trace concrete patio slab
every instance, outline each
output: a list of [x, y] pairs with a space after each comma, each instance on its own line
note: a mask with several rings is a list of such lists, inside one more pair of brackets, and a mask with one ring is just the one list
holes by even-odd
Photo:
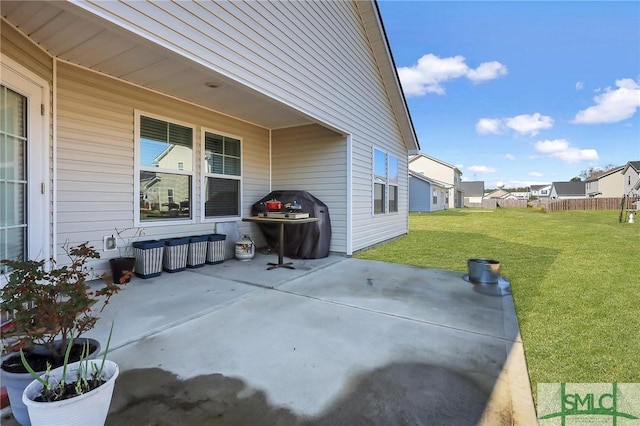
[[145, 280], [135, 279], [107, 306], [97, 327], [89, 334], [105, 343], [112, 320], [115, 326], [110, 356], [121, 368], [107, 424], [207, 425], [390, 424], [458, 425], [535, 424], [536, 420], [523, 350], [511, 295], [491, 296], [464, 280], [459, 273], [332, 256], [316, 260], [293, 260], [299, 269], [266, 271], [266, 264], [274, 255], [257, 257], [250, 262], [227, 261], [221, 264]]

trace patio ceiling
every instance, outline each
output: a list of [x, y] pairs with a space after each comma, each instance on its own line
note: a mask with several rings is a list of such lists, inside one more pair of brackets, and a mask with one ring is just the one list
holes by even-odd
[[2, 0], [0, 10], [3, 17], [11, 24], [54, 57], [181, 99], [197, 104], [236, 118], [270, 129], [274, 129], [309, 124], [314, 121], [290, 107], [218, 73], [165, 49], [67, 2], [27, 1], [12, 1]]

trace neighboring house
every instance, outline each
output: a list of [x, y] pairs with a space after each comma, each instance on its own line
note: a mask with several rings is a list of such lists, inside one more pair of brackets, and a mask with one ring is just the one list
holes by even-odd
[[[463, 206], [463, 197], [461, 185], [461, 180], [462, 172], [456, 167], [433, 157], [421, 153], [409, 157], [409, 170], [426, 177], [435, 181], [444, 183], [448, 189], [448, 208], [458, 208]], [[420, 203], [424, 202], [423, 199]]]
[[553, 182], [550, 193], [550, 199], [555, 200], [568, 199], [586, 198], [585, 185], [585, 181], [578, 181], [576, 182]]
[[637, 183], [640, 179], [640, 161], [631, 161], [626, 164], [621, 172], [623, 176], [623, 195], [631, 195], [640, 196], [640, 193], [637, 188]]
[[551, 188], [552, 184], [545, 184], [541, 185], [532, 185], [530, 186], [531, 192], [531, 197], [543, 198], [547, 198], [550, 196]]
[[487, 199], [514, 199], [512, 200], [518, 199], [515, 195], [510, 192], [503, 189], [497, 189], [495, 190], [484, 194], [484, 198]]
[[596, 174], [585, 181], [585, 191], [587, 196], [592, 198], [621, 197], [623, 188], [623, 180], [624, 178], [621, 172], [624, 167], [618, 167]]
[[451, 185], [429, 178], [419, 173], [409, 170], [409, 212], [429, 212], [433, 211], [444, 210], [449, 207]]
[[[0, 204], [11, 207], [11, 221], [0, 224], [3, 239], [0, 257], [57, 258], [67, 261], [59, 245], [65, 242], [74, 245], [86, 241], [100, 250], [102, 259], [94, 265], [96, 272], [106, 271], [106, 260], [118, 253], [102, 251], [104, 237], [114, 234], [114, 228], [145, 228], [145, 239], [213, 233], [219, 223], [235, 222], [241, 234], [250, 234], [259, 245], [264, 240], [257, 226], [241, 220], [250, 214], [252, 205], [273, 190], [306, 190], [328, 205], [332, 229], [330, 251], [347, 254], [408, 233], [408, 157], [420, 150], [375, 1], [305, 2], [260, 1], [206, 2], [109, 1], [39, 2], [3, 0], [0, 37], [2, 96], [5, 102], [2, 133], [16, 150], [2, 167], [19, 178], [11, 183], [17, 191], [5, 192]], [[26, 204], [16, 195], [24, 191]]]
[[521, 200], [529, 200], [529, 199], [531, 196], [531, 192], [529, 191], [512, 191], [511, 193], [516, 199]]
[[464, 181], [460, 184], [464, 195], [464, 206], [468, 206], [474, 204], [481, 204], [483, 200], [484, 194], [484, 181]]

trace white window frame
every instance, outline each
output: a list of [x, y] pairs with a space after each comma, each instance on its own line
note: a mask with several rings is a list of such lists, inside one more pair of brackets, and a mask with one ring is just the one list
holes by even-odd
[[139, 110], [134, 110], [134, 136], [135, 140], [134, 149], [134, 218], [134, 227], [151, 227], [181, 224], [192, 224], [196, 222], [195, 214], [192, 212], [190, 218], [182, 218], [140, 221], [140, 171], [149, 169], [140, 165], [141, 150], [140, 137], [140, 122], [142, 116], [163, 121], [182, 126], [192, 128], [192, 171], [186, 171], [155, 168], [152, 170], [162, 173], [191, 176], [190, 199], [190, 210], [194, 210], [195, 203], [196, 169], [197, 169], [196, 158], [196, 126], [190, 123], [186, 123], [175, 119]]
[[[371, 211], [371, 216], [380, 216], [392, 214], [399, 214], [400, 206], [399, 200], [396, 200], [398, 207], [396, 211], [390, 211], [389, 207], [390, 199], [390, 187], [393, 186], [398, 188], [398, 192], [397, 196], [399, 197], [400, 182], [396, 185], [390, 182], [389, 170], [390, 156], [396, 159], [398, 163], [398, 175], [400, 166], [399, 159], [398, 157], [392, 155], [387, 151], [377, 147], [373, 147], [371, 152], [372, 158], [371, 191], [372, 196]], [[376, 177], [375, 164], [376, 151], [377, 151], [385, 155], [385, 175], [383, 208], [383, 212], [375, 212], [375, 193]]]
[[[241, 218], [244, 207], [243, 200], [243, 192], [244, 186], [243, 182], [244, 170], [244, 143], [242, 137], [213, 129], [201, 127], [200, 138], [201, 143], [200, 149], [201, 167], [200, 186], [201, 190], [200, 209], [201, 213], [200, 218], [203, 223], [225, 222], [231, 220], [236, 220]], [[206, 164], [205, 157], [206, 153], [205, 138], [205, 133], [209, 133], [238, 140], [240, 141], [240, 176], [212, 173], [206, 172]], [[206, 186], [206, 180], [208, 177], [226, 179], [234, 179], [239, 181], [239, 198], [240, 202], [238, 215], [230, 216], [226, 216], [206, 217], [205, 205], [206, 201], [205, 196]]]

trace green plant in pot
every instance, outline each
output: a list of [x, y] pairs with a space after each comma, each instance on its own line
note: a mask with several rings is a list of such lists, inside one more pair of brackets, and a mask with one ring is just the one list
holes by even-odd
[[[98, 252], [86, 242], [74, 247], [62, 246], [70, 260], [70, 264], [60, 266], [53, 260], [1, 260], [9, 272], [6, 285], [0, 291], [3, 311], [12, 316], [11, 321], [2, 327], [2, 340], [9, 353], [2, 358], [1, 372], [3, 385], [7, 387], [13, 414], [19, 423], [29, 425], [29, 419], [21, 399], [23, 389], [31, 381], [31, 377], [22, 364], [18, 350], [23, 349], [26, 358], [35, 371], [45, 371], [48, 364], [54, 369], [62, 365], [68, 348], [71, 361], [80, 360], [85, 341], [89, 341], [90, 358], [99, 352], [100, 344], [96, 340], [79, 337], [94, 327], [98, 319], [91, 311], [97, 303], [101, 303], [103, 308], [120, 289], [122, 284], [113, 282], [108, 274], [103, 274], [103, 285], [90, 287], [86, 281], [93, 275], [87, 263], [100, 257]], [[74, 344], [69, 344], [73, 334]]]
[[25, 389], [22, 395], [22, 401], [27, 406], [30, 420], [33, 426], [66, 425], [104, 425], [108, 412], [116, 379], [119, 373], [118, 365], [112, 361], [106, 359], [109, 349], [113, 327], [113, 322], [107, 345], [100, 362], [95, 362], [87, 358], [88, 347], [85, 343], [81, 361], [73, 363], [69, 363], [71, 343], [67, 349], [62, 366], [52, 370], [48, 369], [44, 374], [38, 374], [31, 368], [22, 351], [21, 356], [23, 364], [34, 379]]
[[135, 264], [135, 258], [133, 255], [133, 250], [132, 243], [144, 234], [144, 228], [125, 228], [120, 230], [116, 227], [115, 230], [117, 237], [113, 236], [111, 237], [115, 239], [119, 253], [119, 257], [109, 259], [109, 262], [113, 281], [121, 284], [128, 283], [133, 275]]

